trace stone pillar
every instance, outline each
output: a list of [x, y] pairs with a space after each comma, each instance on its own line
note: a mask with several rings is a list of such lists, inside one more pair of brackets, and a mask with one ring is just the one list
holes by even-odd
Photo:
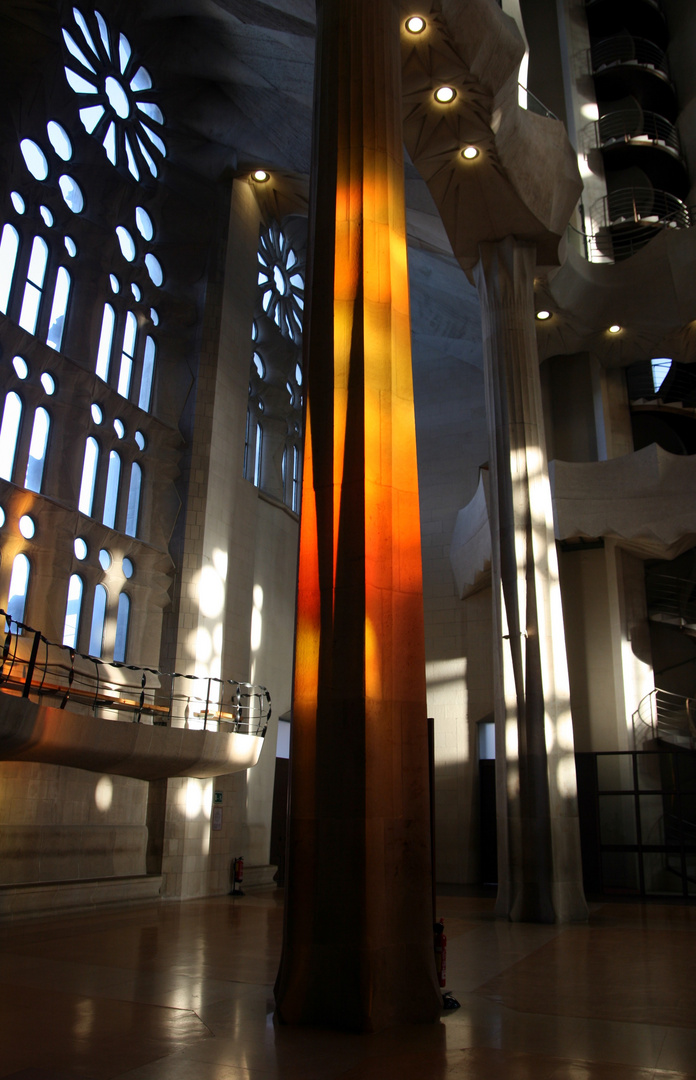
[[485, 380], [490, 447], [492, 560], [494, 609], [499, 857], [499, 891], [497, 913], [516, 921], [561, 922], [586, 919], [587, 910], [584, 898], [577, 809], [573, 734], [561, 602], [545, 444], [534, 318], [533, 290], [536, 252], [534, 246], [510, 239], [481, 245], [481, 258], [475, 270], [482, 311]]
[[275, 996], [281, 1021], [370, 1031], [399, 1022], [435, 1021], [442, 1011], [433, 957], [425, 675], [419, 514], [412, 386], [402, 152], [399, 17], [398, 0], [319, 0], [310, 261], [311, 296], [308, 323], [308, 386], [291, 758], [291, 787], [284, 943]]

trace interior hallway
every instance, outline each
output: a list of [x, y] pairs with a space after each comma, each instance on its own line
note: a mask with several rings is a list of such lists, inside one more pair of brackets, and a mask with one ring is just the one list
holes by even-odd
[[242, 898], [221, 897], [185, 902], [157, 902], [121, 909], [4, 924], [0, 930], [0, 1076], [36, 1080], [127, 1078], [131, 1080], [353, 1080], [475, 1078], [490, 1080], [673, 1080], [696, 1077], [696, 907], [647, 904], [593, 904], [591, 924], [559, 927], [507, 923], [492, 918], [492, 898], [441, 896], [438, 909], [446, 921], [448, 986], [461, 1003], [459, 1011], [444, 1014], [440, 1025], [392, 1029], [370, 1036], [274, 1027], [272, 990], [282, 939], [282, 890], [254, 891]]

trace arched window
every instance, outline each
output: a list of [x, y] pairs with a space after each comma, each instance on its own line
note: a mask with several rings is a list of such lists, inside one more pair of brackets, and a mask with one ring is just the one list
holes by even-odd
[[59, 350], [61, 346], [71, 282], [70, 275], [64, 267], [59, 267], [57, 274], [52, 305], [49, 322], [49, 328], [46, 343], [52, 348]]
[[35, 412], [24, 486], [29, 490], [40, 493], [45, 462], [50, 423], [50, 418], [46, 408], [38, 407]]
[[48, 247], [43, 238], [36, 236], [33, 241], [27, 277], [19, 320], [19, 325], [24, 329], [33, 334], [35, 332], [48, 257]]
[[293, 444], [292, 449], [292, 489], [291, 508], [297, 513], [299, 513], [300, 477], [300, 457], [299, 448]]
[[130, 608], [130, 599], [126, 593], [121, 593], [119, 597], [113, 659], [117, 662], [125, 662]]
[[30, 572], [30, 565], [28, 557], [21, 552], [15, 558], [13, 562], [6, 610], [9, 617], [16, 622], [22, 622], [24, 618]]
[[86, 439], [81, 482], [78, 504], [79, 511], [89, 516], [92, 512], [93, 501], [99, 455], [99, 447], [96, 439], [91, 436]]
[[149, 335], [146, 339], [143, 362], [139, 398], [138, 403], [139, 407], [145, 411], [149, 411], [154, 372], [155, 356], [155, 342]]
[[245, 440], [243, 466], [243, 475], [245, 479], [251, 479], [251, 462], [250, 451], [251, 429], [252, 423], [251, 412], [248, 408], [247, 412], [245, 434]]
[[110, 451], [109, 458], [103, 516], [103, 524], [110, 528], [114, 527], [116, 514], [121, 466], [121, 460], [119, 454], [115, 451]]
[[98, 584], [95, 588], [89, 644], [89, 655], [96, 657], [100, 657], [102, 653], [105, 618], [107, 599], [107, 592], [104, 585]]
[[77, 647], [83, 590], [83, 582], [79, 575], [75, 574], [70, 576], [68, 592], [62, 644], [73, 649]]
[[259, 487], [261, 476], [261, 464], [263, 433], [261, 424], [256, 422], [255, 449], [254, 477], [253, 482], [256, 487]]
[[126, 535], [134, 537], [137, 535], [137, 531], [139, 512], [142, 477], [142, 470], [137, 462], [133, 462], [131, 470], [125, 531]]
[[137, 321], [134, 312], [128, 312], [124, 332], [123, 346], [119, 374], [117, 390], [120, 395], [127, 398], [129, 393], [136, 343]]
[[0, 311], [6, 314], [12, 285], [19, 243], [19, 235], [16, 229], [10, 224], [5, 224], [0, 241]]
[[11, 482], [22, 411], [22, 401], [18, 394], [13, 391], [6, 395], [0, 432], [0, 477]]
[[99, 378], [106, 382], [108, 378], [115, 320], [115, 316], [114, 309], [107, 303], [104, 307], [96, 365], [96, 373]]

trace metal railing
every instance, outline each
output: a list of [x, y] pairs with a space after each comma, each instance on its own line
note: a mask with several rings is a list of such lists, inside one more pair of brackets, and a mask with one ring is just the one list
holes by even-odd
[[534, 114], [557, 120], [559, 118], [539, 100], [529, 89], [518, 82], [518, 93], [520, 98], [525, 94], [527, 100], [526, 109]]
[[670, 73], [668, 62], [665, 52], [651, 41], [624, 33], [601, 40], [591, 46], [590, 53], [591, 70], [593, 74], [597, 74], [610, 67], [624, 65], [638, 66], [651, 70], [669, 79]]
[[173, 672], [110, 661], [78, 653], [70, 647], [51, 642], [39, 631], [17, 620], [0, 608], [5, 632], [0, 658], [0, 691], [54, 705], [59, 708], [106, 718], [201, 730], [249, 734], [264, 737], [271, 713], [271, 699], [266, 687], [241, 681]]
[[[660, 12], [663, 12], [662, 0], [642, 0]], [[598, 6], [606, 2], [606, 0], [585, 0], [585, 7], [590, 8], [594, 6]]]
[[681, 629], [696, 630], [696, 583], [692, 580], [673, 576], [663, 573], [648, 571], [646, 575], [646, 596], [649, 615], [655, 621], [663, 622]]
[[598, 145], [608, 147], [621, 143], [658, 146], [681, 156], [681, 146], [676, 126], [658, 113], [636, 109], [614, 111], [603, 115], [596, 124]]
[[658, 738], [683, 748], [696, 749], [696, 698], [689, 698], [660, 689], [655, 688], [641, 700], [632, 717], [635, 743], [637, 748], [642, 747], [648, 738]]
[[[683, 201], [669, 192], [644, 187], [618, 189], [610, 192], [601, 201], [605, 227], [626, 224], [650, 225], [677, 228], [689, 228], [692, 224], [692, 218], [688, 207]], [[593, 219], [597, 220], [597, 203], [593, 209]]]
[[587, 233], [569, 224], [567, 228], [567, 238], [570, 245], [591, 262], [616, 262], [628, 258], [639, 251], [663, 229], [680, 229], [692, 227], [694, 217], [689, 207], [678, 198], [670, 193], [649, 188], [632, 188], [613, 191], [593, 206], [591, 217], [596, 229], [595, 233]]
[[647, 750], [576, 753], [576, 770], [584, 881], [588, 893], [606, 893], [647, 896], [696, 897], [696, 756], [682, 748], [660, 746]]

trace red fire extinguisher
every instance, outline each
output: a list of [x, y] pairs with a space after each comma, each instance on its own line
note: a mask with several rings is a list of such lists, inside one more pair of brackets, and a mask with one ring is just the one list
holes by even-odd
[[444, 931], [444, 920], [442, 917], [438, 923], [434, 923], [434, 941], [436, 968], [440, 987], [445, 987], [446, 983], [446, 935]]
[[241, 885], [243, 881], [243, 857], [239, 856], [233, 862], [233, 870], [232, 874], [233, 882], [233, 888], [231, 891], [230, 895], [244, 895]]

